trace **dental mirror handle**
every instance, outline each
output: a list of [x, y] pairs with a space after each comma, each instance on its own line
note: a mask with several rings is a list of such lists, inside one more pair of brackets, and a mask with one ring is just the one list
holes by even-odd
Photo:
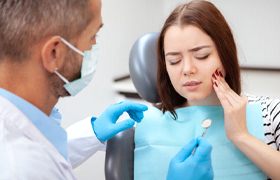
[[205, 128], [207, 129], [203, 132], [202, 137], [204, 137], [208, 128]]
[[[198, 144], [193, 150], [191, 154], [193, 155], [194, 154], [196, 149], [198, 146]], [[206, 132], [208, 128], [206, 128], [202, 135], [202, 137], [204, 137]]]

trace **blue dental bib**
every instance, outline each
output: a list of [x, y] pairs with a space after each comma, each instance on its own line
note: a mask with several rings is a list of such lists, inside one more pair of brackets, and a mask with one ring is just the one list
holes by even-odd
[[[256, 180], [260, 179], [264, 180], [268, 177], [242, 153], [239, 149], [235, 147], [233, 143], [227, 139], [224, 127], [224, 114], [222, 106], [193, 106], [177, 109], [175, 110], [178, 116], [178, 120], [173, 120], [170, 112], [163, 113], [158, 109], [154, 107], [149, 107], [149, 110], [144, 114], [144, 118], [141, 123], [137, 124], [135, 132], [134, 168], [134, 180], [165, 180], [167, 175], [170, 160], [178, 153], [180, 149], [192, 139], [198, 136], [201, 136], [205, 129], [201, 127], [201, 123], [204, 119], [209, 118], [212, 120], [212, 125], [208, 129], [205, 137], [213, 147], [212, 154], [212, 162], [214, 173], [214, 179], [239, 179], [252, 179]], [[246, 112], [246, 120], [249, 133], [261, 140], [264, 141], [264, 133], [261, 104], [253, 104], [251, 105], [247, 105]]]

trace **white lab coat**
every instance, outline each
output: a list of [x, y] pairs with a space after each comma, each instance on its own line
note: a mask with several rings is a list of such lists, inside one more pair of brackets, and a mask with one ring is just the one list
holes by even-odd
[[34, 179], [39, 180], [43, 179], [60, 180], [66, 180], [76, 179], [73, 173], [71, 163], [75, 168], [83, 162], [98, 150], [105, 148], [105, 145], [100, 142], [95, 136], [91, 128], [90, 118], [87, 119], [70, 127], [67, 131], [68, 137], [68, 148], [69, 160], [67, 161], [59, 152], [45, 137], [27, 117], [14, 105], [6, 99], [0, 96], [0, 174], [0, 179], [13, 179], [11, 180], [18, 179], [29, 180]]
[[77, 167], [99, 150], [105, 150], [106, 148], [106, 141], [105, 144], [104, 144], [99, 141], [95, 135], [92, 128], [91, 121], [91, 117], [89, 117], [84, 120], [78, 122], [72, 125], [68, 128], [66, 129], [67, 133], [68, 143], [68, 153], [69, 159], [73, 168]]

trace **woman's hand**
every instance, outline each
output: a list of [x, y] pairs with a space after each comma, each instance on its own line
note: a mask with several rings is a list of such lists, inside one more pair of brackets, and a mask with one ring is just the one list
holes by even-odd
[[247, 98], [244, 96], [240, 96], [233, 91], [229, 86], [223, 77], [222, 73], [216, 71], [212, 77], [213, 86], [224, 110], [225, 122], [225, 129], [227, 138], [234, 143], [235, 146], [241, 151], [255, 164], [269, 177], [272, 179], [279, 179], [280, 175], [280, 153], [276, 150], [266, 144], [255, 137], [249, 134], [246, 123], [246, 112]]
[[244, 96], [240, 96], [233, 91], [229, 86], [225, 80], [221, 72], [220, 72], [216, 71], [212, 76], [212, 78], [213, 86], [224, 110], [225, 124], [225, 130], [227, 138], [234, 143], [244, 137], [244, 135], [249, 135], [247, 128], [246, 121], [246, 112], [247, 98]]

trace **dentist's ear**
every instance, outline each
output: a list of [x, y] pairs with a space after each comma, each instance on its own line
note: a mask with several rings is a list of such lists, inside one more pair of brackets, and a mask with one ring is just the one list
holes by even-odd
[[52, 73], [54, 72], [56, 68], [60, 69], [64, 62], [67, 49], [66, 45], [63, 43], [59, 37], [56, 37], [49, 39], [44, 45], [41, 52], [41, 58], [44, 66], [46, 70]]

